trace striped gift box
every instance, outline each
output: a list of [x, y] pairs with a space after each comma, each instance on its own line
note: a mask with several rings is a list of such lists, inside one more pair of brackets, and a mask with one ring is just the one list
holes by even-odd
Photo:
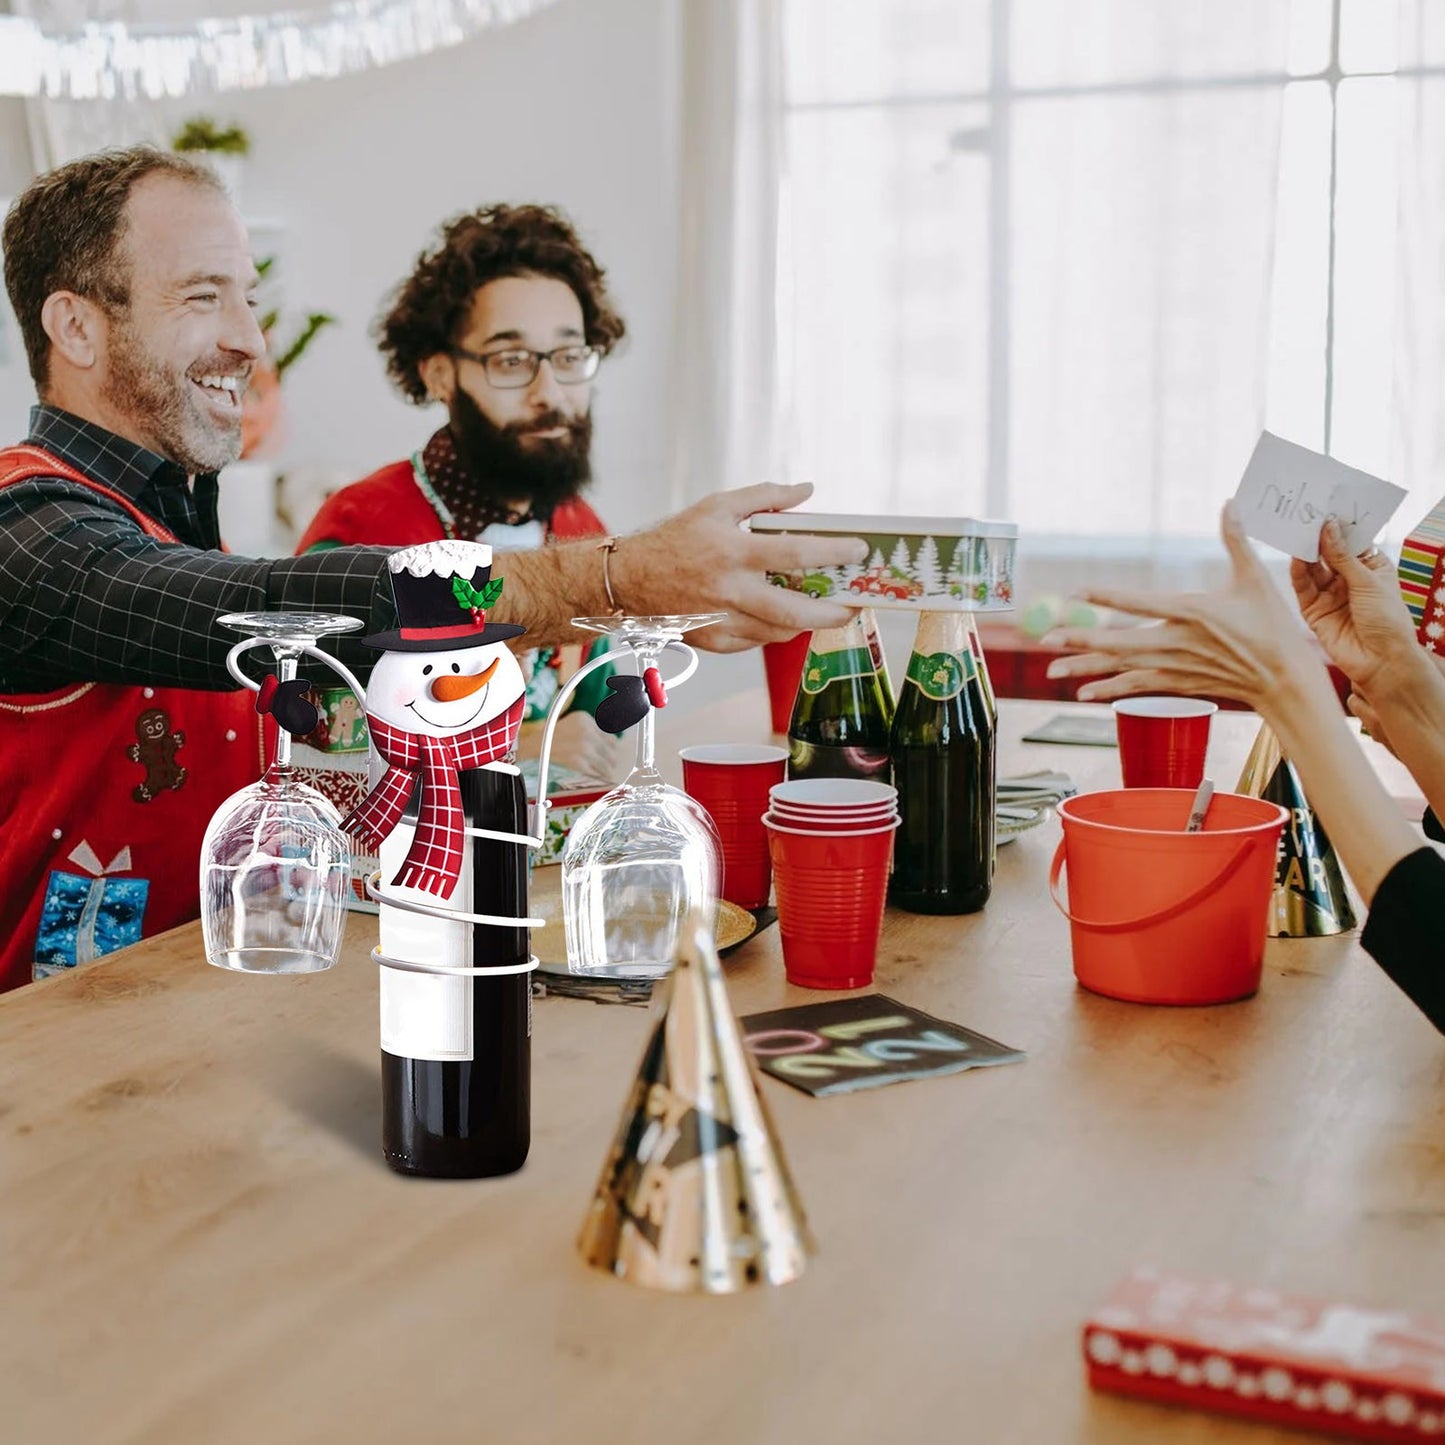
[[1415, 622], [1420, 643], [1437, 654], [1445, 655], [1445, 500], [1442, 500], [1414, 529], [1403, 544], [1398, 569], [1399, 583], [1403, 599]]

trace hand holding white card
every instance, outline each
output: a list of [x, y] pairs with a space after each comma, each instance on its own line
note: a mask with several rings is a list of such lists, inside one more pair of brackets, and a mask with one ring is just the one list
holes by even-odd
[[1405, 489], [1264, 431], [1260, 436], [1235, 496], [1235, 507], [1247, 535], [1307, 562], [1317, 562], [1319, 531], [1326, 520], [1332, 517], [1340, 524], [1346, 546], [1355, 553], [1368, 547], [1405, 497]]

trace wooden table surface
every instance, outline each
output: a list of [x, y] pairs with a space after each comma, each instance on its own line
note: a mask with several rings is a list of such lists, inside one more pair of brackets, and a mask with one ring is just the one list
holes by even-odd
[[[1054, 819], [1001, 850], [995, 893], [985, 913], [963, 920], [888, 914], [877, 972], [881, 991], [1029, 1051], [1025, 1063], [817, 1100], [770, 1080], [763, 1083], [821, 1250], [799, 1283], [728, 1298], [659, 1296], [586, 1269], [573, 1246], [648, 1029], [647, 1011], [552, 997], [536, 1005], [532, 1155], [521, 1174], [495, 1182], [414, 1181], [390, 1174], [380, 1158], [374, 918], [352, 916], [340, 966], [304, 979], [236, 976], [205, 966], [194, 925], [0, 1001], [0, 1441], [15, 1445], [622, 1441], [717, 1445], [745, 1442], [1292, 1442], [1299, 1434], [1090, 1394], [1079, 1361], [1081, 1321], [1134, 1264], [1371, 1304], [1439, 1312], [1445, 1297], [1445, 1044], [1348, 937], [1271, 942], [1261, 994], [1236, 1006], [1175, 1010], [1118, 1003], [1078, 990], [1071, 976], [1067, 930], [1044, 891], [1059, 824]], [[1024, 727], [1062, 709], [1052, 704], [1005, 705], [1002, 771], [1060, 767], [1086, 787], [1117, 785], [1113, 751], [1018, 744]], [[783, 982], [777, 929], [766, 929], [725, 964], [741, 1014], [817, 998]], [[761, 695], [663, 724], [664, 753], [685, 741], [746, 737], [767, 712]], [[1255, 725], [1247, 715], [1217, 717], [1209, 770], [1231, 787]]]

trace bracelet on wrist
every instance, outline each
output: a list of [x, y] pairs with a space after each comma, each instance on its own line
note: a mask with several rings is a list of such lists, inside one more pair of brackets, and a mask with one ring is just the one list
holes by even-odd
[[610, 574], [610, 560], [618, 545], [618, 538], [612, 534], [596, 545], [602, 556], [602, 576], [605, 595], [610, 615], [620, 617], [625, 614], [625, 610], [618, 600], [613, 589]]

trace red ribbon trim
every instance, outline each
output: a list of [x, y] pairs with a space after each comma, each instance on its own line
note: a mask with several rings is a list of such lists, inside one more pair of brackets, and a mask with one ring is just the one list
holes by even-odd
[[443, 640], [473, 636], [478, 629], [486, 625], [486, 613], [479, 610], [472, 620], [461, 625], [420, 629], [416, 628], [400, 628], [400, 636], [407, 641]]

